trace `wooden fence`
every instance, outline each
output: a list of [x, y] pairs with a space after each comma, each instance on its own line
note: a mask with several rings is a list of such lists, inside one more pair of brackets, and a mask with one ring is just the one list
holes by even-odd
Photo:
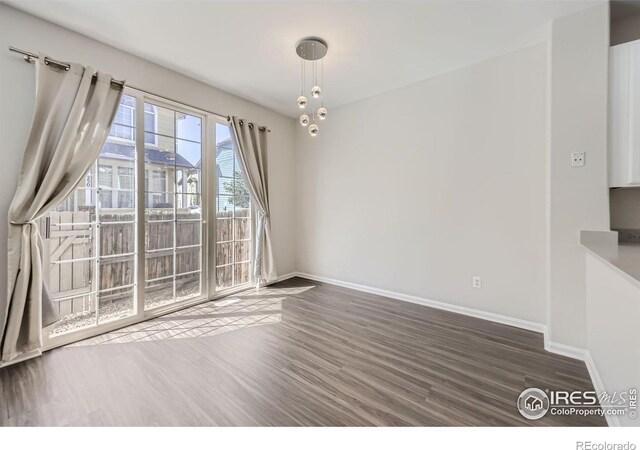
[[[50, 212], [50, 228], [48, 243], [49, 261], [47, 285], [53, 298], [80, 296], [57, 304], [62, 315], [95, 309], [94, 300], [82, 296], [95, 290], [93, 285], [96, 281], [96, 266], [93, 258], [96, 252], [96, 239], [99, 239], [99, 255], [108, 257], [99, 261], [99, 290], [112, 290], [106, 295], [101, 295], [101, 301], [131, 295], [131, 289], [115, 289], [133, 284], [135, 279], [135, 211], [118, 209], [118, 213], [100, 212], [100, 226], [95, 225], [95, 213], [91, 211], [67, 212]], [[179, 209], [174, 223], [174, 210], [155, 209], [146, 211], [144, 247], [139, 250], [146, 250], [145, 267], [145, 280], [156, 280], [147, 282], [147, 289], [164, 289], [173, 282], [174, 266], [174, 225], [176, 246], [175, 259], [176, 275], [201, 270], [201, 243], [202, 236], [200, 215]], [[236, 213], [236, 219], [232, 218], [233, 212], [218, 212], [216, 242], [231, 241], [235, 229], [236, 239], [249, 239], [251, 231], [251, 222], [248, 209]], [[250, 242], [242, 243], [221, 243], [216, 245], [216, 260], [219, 265], [232, 261], [231, 252], [235, 252], [235, 261], [250, 259]], [[218, 286], [227, 287], [233, 275], [236, 280], [249, 280], [250, 264], [242, 264], [217, 269]], [[179, 283], [193, 282], [200, 274], [179, 276]]]

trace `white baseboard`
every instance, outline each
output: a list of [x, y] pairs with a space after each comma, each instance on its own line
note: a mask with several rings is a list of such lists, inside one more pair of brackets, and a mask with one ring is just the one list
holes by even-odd
[[[588, 350], [553, 342], [547, 339], [547, 335], [545, 335], [545, 349], [550, 352], [575, 359], [580, 360], [584, 362], [595, 390], [598, 395], [606, 391], [604, 384], [600, 376], [596, 366]], [[605, 418], [609, 427], [617, 427], [621, 426], [619, 418], [615, 416], [605, 416]]]
[[[548, 334], [545, 334], [545, 350], [557, 354], [575, 359], [582, 360], [585, 364], [587, 369], [595, 391], [599, 395], [607, 390], [600, 376], [595, 363], [588, 350], [563, 344], [553, 342], [548, 339]], [[605, 418], [609, 427], [617, 427], [622, 426], [618, 417], [614, 416], [605, 416]]]
[[279, 281], [282, 281], [298, 276], [297, 272], [290, 272], [290, 273], [280, 276], [276, 279]]
[[295, 276], [348, 288], [355, 290], [374, 294], [394, 299], [413, 303], [448, 311], [491, 321], [532, 331], [542, 333], [546, 333], [547, 327], [543, 324], [502, 315], [466, 307], [420, 297], [358, 284], [310, 274], [298, 272]]
[[291, 278], [298, 276], [297, 272], [290, 272], [290, 273], [279, 276], [278, 276], [276, 280], [269, 283], [267, 283], [267, 285], [272, 284], [279, 282], [284, 281]]
[[556, 354], [583, 361], [585, 361], [588, 353], [585, 349], [580, 348], [558, 343], [553, 342], [548, 339], [548, 334], [545, 334], [545, 350]]
[[[599, 395], [606, 390], [605, 386], [600, 376], [596, 366], [589, 352], [585, 350], [585, 357], [584, 361], [586, 365], [595, 390]], [[607, 423], [609, 427], [621, 427], [622, 425], [618, 417], [614, 416], [605, 416]]]
[[[383, 296], [389, 298], [423, 305], [434, 308], [478, 318], [540, 333], [544, 335], [544, 349], [550, 352], [585, 362], [589, 374], [595, 390], [598, 394], [606, 390], [593, 360], [587, 350], [553, 342], [548, 339], [548, 332], [547, 325], [457, 305], [401, 293], [315, 275], [301, 272], [294, 272], [282, 278], [287, 279], [295, 276], [351, 289]], [[609, 427], [621, 425], [618, 418], [614, 416], [605, 416]]]

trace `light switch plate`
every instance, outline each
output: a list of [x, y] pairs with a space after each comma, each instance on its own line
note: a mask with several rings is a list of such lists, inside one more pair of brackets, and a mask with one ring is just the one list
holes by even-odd
[[583, 152], [575, 152], [571, 153], [571, 166], [574, 167], [583, 167], [585, 164], [585, 153]]

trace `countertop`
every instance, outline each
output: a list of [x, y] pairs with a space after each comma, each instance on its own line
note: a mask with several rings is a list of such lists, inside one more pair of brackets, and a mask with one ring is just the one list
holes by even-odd
[[585, 243], [583, 240], [582, 245], [587, 251], [610, 265], [633, 283], [640, 288], [640, 244], [630, 243], [617, 243], [611, 246], [611, 243], [590, 241]]

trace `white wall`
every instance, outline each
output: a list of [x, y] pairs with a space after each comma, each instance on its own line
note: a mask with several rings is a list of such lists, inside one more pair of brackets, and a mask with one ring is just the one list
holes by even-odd
[[[587, 254], [586, 259], [588, 323], [588, 350], [596, 366], [605, 389], [608, 393], [627, 391], [631, 388], [637, 388], [640, 380], [640, 333], [638, 333], [638, 319], [640, 315], [640, 287], [619, 274], [609, 263], [604, 262], [591, 254]], [[638, 425], [638, 419], [634, 420], [627, 416], [620, 416], [621, 425]]]
[[[607, 93], [609, 25], [608, 4], [603, 4], [556, 20], [552, 23], [549, 50], [549, 84], [548, 211], [548, 313], [549, 339], [557, 343], [586, 349], [586, 317], [584, 251], [579, 242], [580, 230], [609, 230], [607, 167]], [[586, 167], [574, 168], [570, 165], [571, 152], [585, 152]]]
[[[281, 275], [294, 271], [294, 218], [293, 170], [294, 148], [294, 123], [291, 119], [267, 109], [96, 41], [0, 4], [0, 100], [0, 133], [2, 145], [0, 151], [2, 162], [3, 174], [0, 178], [0, 215], [6, 218], [8, 210], [15, 188], [25, 144], [28, 136], [34, 104], [34, 89], [35, 73], [34, 66], [26, 64], [20, 56], [8, 51], [8, 45], [35, 52], [44, 51], [58, 59], [78, 62], [91, 65], [99, 70], [113, 74], [117, 79], [126, 79], [129, 84], [154, 93], [208, 110], [241, 117], [269, 127], [272, 131], [269, 135], [269, 158], [272, 229], [277, 268]], [[0, 222], [0, 271], [0, 296], [6, 291], [6, 252], [7, 226], [5, 220]], [[216, 56], [214, 44], [210, 56]]]
[[[541, 323], [545, 321], [545, 137], [546, 47], [542, 44], [329, 111], [329, 118], [320, 125], [320, 136], [313, 138], [301, 127], [297, 136], [296, 177], [298, 224], [296, 268], [300, 271], [492, 312]], [[472, 275], [483, 276], [483, 289], [471, 288]]]

